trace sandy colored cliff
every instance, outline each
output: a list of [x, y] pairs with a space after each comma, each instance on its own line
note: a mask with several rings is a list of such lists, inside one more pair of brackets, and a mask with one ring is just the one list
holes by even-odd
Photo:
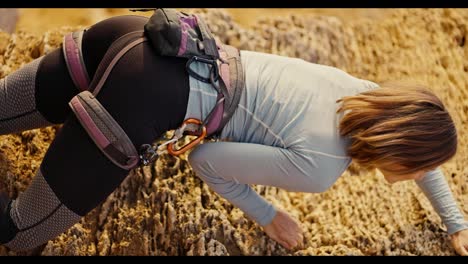
[[[65, 233], [34, 251], [15, 253], [0, 246], [0, 255], [326, 255], [454, 255], [449, 239], [436, 213], [413, 181], [388, 185], [378, 172], [360, 173], [357, 167], [351, 167], [328, 192], [318, 194], [290, 193], [276, 188], [256, 186], [256, 190], [277, 206], [285, 209], [302, 222], [305, 235], [305, 249], [288, 251], [267, 237], [258, 225], [244, 217], [243, 213], [215, 194], [192, 172], [185, 158], [163, 156], [155, 165], [133, 171], [125, 182], [102, 204]], [[354, 21], [332, 16], [298, 16], [264, 19], [250, 26], [239, 26], [224, 10], [203, 10], [203, 16], [211, 23], [213, 32], [226, 42], [240, 48], [297, 57], [314, 62], [339, 67], [358, 77], [378, 82], [390, 80], [407, 80], [427, 84], [445, 103], [455, 121], [459, 134], [459, 149], [456, 157], [442, 167], [454, 195], [464, 214], [468, 217], [468, 135], [463, 131], [468, 131], [468, 46], [465, 42], [468, 31], [468, 9], [409, 9], [395, 11], [379, 20], [361, 19]], [[59, 126], [0, 136], [0, 181], [6, 184], [10, 195], [15, 196], [28, 186]], [[63, 34], [78, 28], [73, 24], [64, 24], [59, 28], [42, 34], [23, 30], [11, 35], [0, 32], [0, 79], [26, 63], [59, 47]]]

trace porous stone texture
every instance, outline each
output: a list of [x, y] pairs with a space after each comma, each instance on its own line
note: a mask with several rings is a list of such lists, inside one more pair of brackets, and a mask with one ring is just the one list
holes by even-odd
[[[245, 217], [242, 212], [214, 193], [192, 171], [184, 156], [177, 158], [165, 155], [151, 166], [134, 170], [123, 184], [103, 203], [62, 235], [33, 251], [16, 253], [0, 246], [0, 255], [291, 255], [456, 255], [438, 216], [414, 182], [403, 182], [388, 186], [379, 172], [363, 172], [356, 166], [351, 166], [331, 189], [321, 194], [290, 193], [273, 187], [255, 186], [256, 190], [278, 207], [285, 209], [303, 224], [305, 248], [288, 251], [265, 235], [259, 226]], [[284, 18], [260, 20], [253, 28], [241, 28], [224, 10], [197, 10], [209, 23], [213, 31], [222, 41], [240, 48], [302, 58], [309, 61], [338, 67], [358, 77], [378, 82], [393, 80], [415, 81], [428, 85], [445, 103], [455, 121], [459, 134], [459, 149], [456, 157], [442, 167], [454, 195], [463, 213], [468, 216], [468, 154], [467, 150], [468, 108], [468, 48], [466, 44], [468, 13], [467, 9], [399, 9], [380, 20], [343, 21], [336, 17], [326, 16], [292, 16]], [[28, 186], [58, 128], [50, 127], [0, 137], [0, 182], [6, 185], [9, 194], [14, 197]], [[60, 45], [62, 34], [77, 28], [65, 27], [38, 36], [25, 31], [10, 35], [0, 32], [0, 77], [5, 76], [31, 60], [49, 52]]]

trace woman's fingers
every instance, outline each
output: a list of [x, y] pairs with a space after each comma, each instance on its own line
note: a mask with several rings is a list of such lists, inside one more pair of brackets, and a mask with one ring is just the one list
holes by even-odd
[[452, 244], [454, 248], [458, 254], [464, 256], [468, 256], [468, 230], [463, 230], [451, 235], [452, 243]]
[[285, 226], [281, 226], [281, 230], [280, 233], [289, 246], [288, 249], [292, 249], [296, 247], [301, 243], [302, 243], [303, 238], [302, 231], [299, 224], [296, 220], [292, 218], [288, 215], [287, 217], [289, 221], [287, 221]]
[[460, 254], [462, 256], [468, 256], [468, 245], [459, 245], [457, 252], [458, 250], [458, 254]]
[[286, 240], [282, 240], [281, 239], [280, 244], [287, 249], [291, 249], [292, 247]]
[[302, 245], [303, 241], [303, 237], [302, 230], [298, 221], [293, 218], [283, 211], [279, 210], [271, 223], [265, 226], [264, 225], [264, 230], [270, 238], [274, 240], [282, 246], [290, 250]]
[[293, 232], [283, 232], [279, 233], [284, 235], [281, 238], [281, 240], [285, 242], [288, 246], [285, 248], [292, 249], [298, 246], [302, 243], [303, 238], [301, 232], [298, 232], [297, 230]]
[[297, 247], [299, 248], [303, 248], [304, 243], [304, 239], [303, 235], [302, 230], [298, 231], [300, 232], [299, 235], [298, 243]]
[[288, 249], [290, 248], [290, 246], [288, 242], [288, 239], [281, 236], [282, 232], [278, 232], [278, 230], [273, 230], [273, 232], [270, 232], [268, 233], [269, 237], [278, 243], [282, 246]]
[[269, 234], [270, 238], [277, 242], [278, 243], [282, 246], [288, 249], [292, 249], [294, 247], [295, 243], [293, 237], [286, 233], [279, 230], [275, 230], [275, 232], [271, 234]]

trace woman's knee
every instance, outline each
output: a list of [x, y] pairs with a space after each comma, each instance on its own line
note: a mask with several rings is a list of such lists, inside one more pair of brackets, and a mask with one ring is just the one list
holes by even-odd
[[207, 152], [206, 149], [205, 144], [203, 144], [196, 147], [196, 148], [192, 150], [188, 157], [188, 159], [189, 163], [194, 171], [198, 173], [199, 169], [203, 167], [203, 163], [206, 161], [205, 157]]
[[[214, 164], [211, 164], [209, 159], [207, 159], [209, 152], [209, 143], [200, 145], [193, 150], [188, 157], [189, 163], [194, 171], [197, 175], [199, 177], [208, 183], [218, 183], [220, 179], [220, 173], [217, 172]], [[224, 182], [224, 179], [221, 181]]]

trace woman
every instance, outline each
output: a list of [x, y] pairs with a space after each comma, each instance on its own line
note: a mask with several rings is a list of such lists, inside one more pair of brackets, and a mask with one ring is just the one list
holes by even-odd
[[[242, 50], [241, 57], [245, 73], [245, 88], [236, 111], [221, 133], [220, 138], [230, 140], [199, 145], [189, 156], [189, 161], [196, 173], [215, 191], [241, 209], [264, 228], [269, 236], [287, 248], [293, 248], [301, 244], [303, 239], [298, 223], [285, 212], [274, 208], [250, 188], [248, 184], [261, 184], [302, 192], [323, 192], [332, 185], [353, 160], [364, 167], [380, 169], [390, 182], [414, 178], [429, 198], [447, 226], [455, 248], [459, 254], [468, 254], [468, 227], [456, 205], [441, 171], [437, 167], [455, 155], [457, 140], [454, 124], [440, 100], [426, 89], [379, 86], [371, 82], [355, 78], [336, 68], [309, 63], [302, 60]], [[0, 133], [3, 134], [60, 123], [65, 123], [51, 145], [30, 187], [15, 200], [7, 203], [1, 208], [0, 229], [0, 243], [14, 250], [23, 250], [35, 247], [60, 234], [70, 227], [107, 197], [127, 175], [128, 171], [117, 167], [102, 154], [70, 111], [68, 103], [78, 92], [69, 75], [60, 49], [34, 61], [0, 81]], [[122, 127], [136, 147], [153, 141], [166, 131], [177, 127], [188, 117], [203, 119], [215, 105], [217, 95], [211, 86], [188, 76], [185, 70], [185, 59], [157, 56], [146, 41], [132, 49], [117, 63], [97, 97]], [[109, 19], [94, 25], [85, 32], [83, 40], [83, 55], [88, 75], [92, 78], [106, 50], [115, 39], [129, 32], [142, 29], [148, 18], [136, 16], [123, 16]], [[206, 65], [196, 65], [198, 71], [208, 73]]]

